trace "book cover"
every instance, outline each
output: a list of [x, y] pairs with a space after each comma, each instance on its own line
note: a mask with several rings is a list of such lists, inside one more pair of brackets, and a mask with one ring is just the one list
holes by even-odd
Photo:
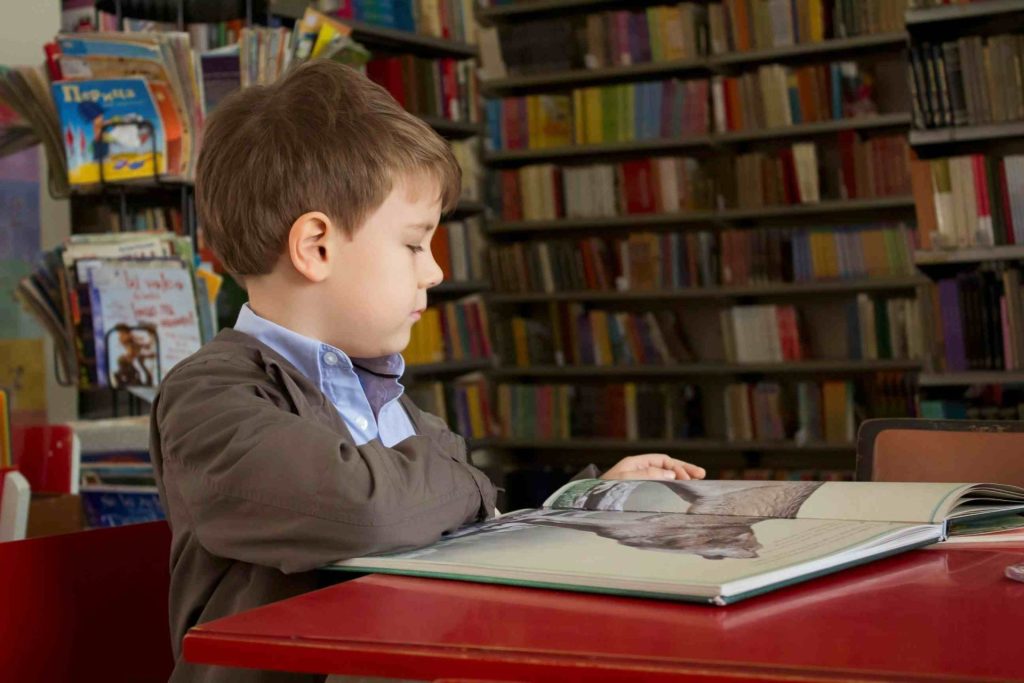
[[61, 123], [62, 135], [67, 162], [69, 182], [73, 185], [97, 183], [101, 177], [108, 181], [151, 178], [168, 172], [167, 142], [160, 110], [145, 78], [128, 78], [57, 82], [51, 86]]

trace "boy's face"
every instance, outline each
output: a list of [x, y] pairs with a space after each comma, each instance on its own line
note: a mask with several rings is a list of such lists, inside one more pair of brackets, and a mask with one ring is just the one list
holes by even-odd
[[427, 305], [427, 289], [441, 282], [442, 272], [431, 254], [430, 243], [440, 218], [439, 192], [432, 182], [398, 182], [385, 200], [350, 237], [335, 229], [332, 236], [338, 257], [327, 281], [325, 290], [331, 299], [325, 310], [330, 319], [324, 321], [328, 336], [326, 340], [355, 358], [377, 357], [402, 351], [409, 344], [411, 328]]

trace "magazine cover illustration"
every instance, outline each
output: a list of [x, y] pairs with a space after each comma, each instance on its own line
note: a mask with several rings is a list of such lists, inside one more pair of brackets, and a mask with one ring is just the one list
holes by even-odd
[[151, 177], [167, 173], [166, 137], [157, 105], [145, 79], [138, 78], [54, 82], [52, 88], [60, 119], [70, 184], [78, 185], [100, 182], [100, 163], [103, 163], [103, 179], [112, 181]]

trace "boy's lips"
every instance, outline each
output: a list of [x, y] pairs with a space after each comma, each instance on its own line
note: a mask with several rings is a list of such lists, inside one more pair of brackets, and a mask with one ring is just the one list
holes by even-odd
[[420, 309], [415, 310], [409, 315], [416, 320], [420, 319], [421, 315], [425, 309], [423, 308], [422, 308]]

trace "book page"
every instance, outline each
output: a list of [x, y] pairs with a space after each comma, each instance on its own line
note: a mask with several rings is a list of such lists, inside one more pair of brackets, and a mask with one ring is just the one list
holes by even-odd
[[545, 503], [547, 508], [564, 509], [687, 513], [693, 515], [734, 515], [769, 518], [832, 519], [926, 523], [940, 523], [971, 484], [921, 483], [707, 480], [640, 480], [606, 481], [591, 479], [571, 482], [554, 493]]
[[829, 520], [789, 520], [726, 516], [540, 509], [516, 512], [455, 534], [430, 547], [402, 553], [347, 561], [338, 564], [350, 567], [406, 569], [427, 573], [543, 580], [589, 586], [617, 586], [625, 589], [713, 595], [729, 593], [727, 584], [824, 559], [827, 566], [844, 563], [844, 551], [885, 540], [887, 536], [923, 527], [884, 523]]

